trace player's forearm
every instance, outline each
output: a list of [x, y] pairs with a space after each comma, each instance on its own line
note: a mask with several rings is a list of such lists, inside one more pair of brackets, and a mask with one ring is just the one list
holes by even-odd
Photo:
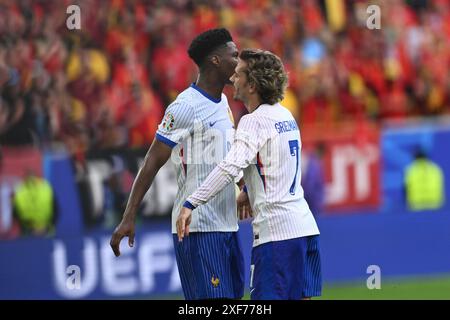
[[187, 204], [187, 207], [196, 207], [207, 202], [215, 196], [231, 182], [233, 181], [237, 174], [235, 176], [229, 172], [225, 171], [218, 165], [208, 176], [201, 185], [192, 195], [188, 197], [187, 201], [190, 205]]
[[191, 209], [207, 202], [212, 198], [228, 184], [238, 176], [242, 169], [246, 168], [251, 162], [251, 160], [255, 157], [257, 150], [255, 144], [246, 140], [236, 140], [229, 152], [223, 161], [219, 163], [217, 167], [211, 172], [202, 184], [186, 201], [185, 206]]
[[135, 219], [138, 210], [143, 198], [150, 187], [158, 170], [144, 170], [144, 167], [139, 170], [139, 171], [137, 176], [133, 184], [131, 191], [124, 214], [124, 218], [131, 219]]

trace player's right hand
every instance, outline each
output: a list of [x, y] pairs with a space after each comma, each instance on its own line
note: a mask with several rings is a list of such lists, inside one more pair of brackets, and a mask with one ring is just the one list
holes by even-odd
[[110, 241], [110, 245], [116, 257], [120, 256], [120, 243], [122, 239], [126, 236], [128, 237], [128, 243], [130, 247], [134, 247], [135, 225], [133, 221], [131, 221], [122, 219], [121, 223], [118, 225], [113, 233]]
[[189, 225], [191, 224], [192, 218], [192, 209], [191, 209], [184, 207], [181, 210], [176, 222], [177, 235], [178, 235], [179, 242], [182, 242], [184, 237], [189, 235]]
[[243, 191], [242, 190], [237, 198], [237, 209], [240, 220], [244, 220], [253, 217], [253, 214], [249, 199], [247, 193]]

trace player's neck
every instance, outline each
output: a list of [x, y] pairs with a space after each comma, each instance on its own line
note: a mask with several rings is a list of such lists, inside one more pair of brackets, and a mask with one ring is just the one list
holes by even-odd
[[253, 95], [248, 98], [248, 99], [244, 104], [249, 113], [251, 113], [254, 111], [262, 104], [259, 97], [257, 95]]
[[207, 73], [200, 73], [198, 76], [196, 83], [196, 86], [200, 88], [204, 91], [209, 95], [215, 99], [220, 99], [225, 84], [217, 79], [217, 78]]

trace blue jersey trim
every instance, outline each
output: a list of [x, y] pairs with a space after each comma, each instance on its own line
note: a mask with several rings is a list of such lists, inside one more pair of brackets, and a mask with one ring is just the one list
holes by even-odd
[[196, 208], [188, 201], [185, 201], [183, 205], [183, 207], [193, 210]]
[[171, 148], [175, 147], [178, 144], [165, 137], [157, 133], [156, 135], [156, 139], [161, 142], [167, 145]]
[[221, 98], [217, 99], [216, 99], [212, 97], [202, 89], [199, 87], [194, 83], [192, 83], [191, 86], [193, 88], [203, 95], [205, 97], [211, 101], [215, 103], [217, 103], [221, 102]]

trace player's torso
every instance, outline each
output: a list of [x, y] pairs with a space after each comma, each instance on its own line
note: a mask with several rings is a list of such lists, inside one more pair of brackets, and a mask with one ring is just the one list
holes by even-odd
[[300, 152], [301, 146], [300, 133], [296, 122], [289, 111], [283, 107], [278, 107], [263, 105], [254, 112], [258, 117], [260, 130], [259, 134], [263, 134], [266, 138], [266, 142], [260, 149], [254, 162], [255, 164], [248, 167], [244, 172], [244, 177], [249, 179], [253, 185], [255, 192], [255, 206], [268, 202], [293, 201], [303, 196], [303, 191], [300, 186]]
[[315, 233], [317, 228], [308, 206], [304, 198], [303, 190], [301, 186], [301, 145], [300, 132], [296, 122], [291, 113], [282, 106], [273, 106], [263, 105], [255, 111], [260, 121], [260, 134], [265, 134], [267, 138], [266, 142], [260, 149], [255, 160], [255, 164], [248, 167], [244, 170], [244, 180], [248, 185], [250, 201], [255, 212], [254, 231], [258, 238], [255, 243], [292, 238], [303, 234], [299, 224], [306, 224], [305, 233]]
[[[196, 190], [220, 161], [224, 159], [231, 146], [234, 136], [234, 125], [232, 115], [225, 95], [223, 93], [220, 100], [213, 101], [191, 87], [192, 104], [193, 129], [189, 137], [173, 150], [173, 158], [177, 158], [177, 176], [179, 188], [172, 215], [172, 231], [175, 232], [174, 224], [179, 213], [180, 209], [186, 198]], [[212, 200], [194, 210], [192, 222], [190, 228], [191, 232], [233, 231], [237, 231], [237, 222], [234, 185], [230, 184], [225, 188]]]

